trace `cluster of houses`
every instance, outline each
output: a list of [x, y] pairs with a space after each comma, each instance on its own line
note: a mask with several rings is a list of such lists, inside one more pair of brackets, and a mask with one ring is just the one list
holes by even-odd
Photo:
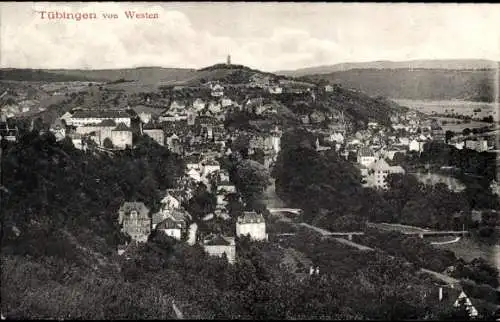
[[[119, 222], [122, 232], [130, 236], [133, 243], [143, 243], [147, 241], [150, 234], [154, 231], [164, 234], [178, 240], [187, 241], [191, 246], [199, 242], [209, 255], [216, 256], [226, 256], [229, 263], [234, 263], [236, 259], [236, 248], [235, 237], [214, 233], [204, 236], [197, 234], [197, 224], [189, 213], [181, 206], [193, 197], [195, 189], [202, 183], [207, 190], [216, 194], [216, 206], [214, 212], [207, 215], [200, 220], [208, 221], [218, 218], [229, 221], [232, 217], [227, 208], [229, 195], [237, 192], [235, 185], [231, 183], [229, 174], [225, 169], [221, 169], [219, 162], [213, 156], [201, 154], [186, 156], [186, 165], [185, 174], [177, 183], [177, 188], [167, 190], [164, 197], [161, 201], [161, 209], [152, 215], [143, 202], [126, 202], [119, 208]], [[253, 211], [249, 211], [236, 218], [235, 227], [235, 236], [249, 236], [253, 240], [268, 240], [264, 216]], [[125, 252], [129, 245], [122, 245], [118, 251], [120, 255]]]

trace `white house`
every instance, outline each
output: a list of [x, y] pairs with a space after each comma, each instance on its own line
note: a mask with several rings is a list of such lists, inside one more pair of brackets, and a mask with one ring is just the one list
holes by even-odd
[[252, 240], [268, 240], [268, 235], [266, 232], [266, 225], [265, 220], [262, 214], [258, 214], [253, 211], [249, 212], [243, 212], [242, 216], [238, 217], [236, 224], [236, 233], [237, 237], [249, 235]]
[[163, 207], [162, 208], [166, 210], [170, 210], [179, 209], [181, 206], [181, 201], [174, 197], [168, 190], [166, 196], [159, 202], [161, 203]]
[[426, 142], [425, 141], [413, 139], [409, 144], [409, 151], [423, 152], [424, 150], [424, 146]]
[[205, 101], [200, 98], [196, 98], [198, 99], [194, 100], [193, 105], [194, 110], [198, 112], [204, 109], [206, 104]]
[[220, 235], [211, 235], [203, 240], [203, 247], [206, 252], [211, 256], [216, 256], [221, 257], [225, 254], [227, 257], [229, 263], [233, 264], [236, 259], [236, 248], [235, 241], [234, 237], [228, 237]]
[[222, 97], [224, 93], [224, 89], [221, 85], [217, 84], [215, 84], [211, 89], [211, 95], [214, 97]]
[[362, 147], [358, 152], [357, 162], [362, 165], [364, 166], [368, 166], [374, 162], [375, 162], [376, 158], [374, 152], [370, 148], [366, 147]]
[[231, 99], [229, 98], [222, 98], [220, 103], [222, 107], [226, 107], [232, 105], [233, 103]]
[[213, 113], [216, 114], [221, 112], [222, 111], [222, 107], [220, 103], [219, 102], [211, 101], [210, 101], [208, 106], [208, 110]]
[[196, 170], [195, 169], [191, 169], [187, 172], [187, 176], [191, 178], [192, 179], [197, 182], [201, 182], [202, 181], [202, 177], [200, 173]]
[[483, 152], [488, 150], [488, 143], [486, 140], [482, 139], [477, 139], [479, 140], [466, 140], [465, 143], [465, 148], [475, 150], [478, 152]]
[[220, 171], [220, 163], [214, 160], [210, 160], [203, 163], [202, 175], [206, 177], [207, 176], [211, 173], [215, 172]]

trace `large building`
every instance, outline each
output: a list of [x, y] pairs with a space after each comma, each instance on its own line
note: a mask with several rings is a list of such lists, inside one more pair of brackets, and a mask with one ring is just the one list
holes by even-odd
[[144, 203], [140, 202], [126, 202], [119, 208], [119, 224], [122, 226], [121, 231], [131, 237], [133, 241], [140, 242], [146, 242], [150, 234], [151, 230], [151, 220], [149, 216], [149, 210]]
[[251, 212], [243, 212], [242, 216], [238, 217], [236, 224], [236, 233], [237, 237], [249, 235], [252, 240], [268, 240], [268, 235], [266, 232], [266, 225], [265, 220], [262, 214], [258, 214], [253, 211]]
[[395, 173], [404, 174], [405, 170], [400, 166], [390, 166], [382, 157], [376, 161], [372, 163], [367, 166], [362, 166], [361, 173], [365, 182], [364, 185], [368, 187], [371, 187], [379, 189], [387, 189], [388, 185], [386, 179], [389, 174], [397, 174]]
[[85, 136], [89, 136], [100, 146], [104, 146], [104, 140], [108, 139], [112, 141], [112, 129], [116, 128], [116, 124], [112, 119], [107, 119], [102, 121], [98, 124], [91, 124], [80, 126], [76, 128], [76, 133]]

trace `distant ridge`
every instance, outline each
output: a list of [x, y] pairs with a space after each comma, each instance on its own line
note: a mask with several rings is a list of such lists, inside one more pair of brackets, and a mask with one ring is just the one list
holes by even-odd
[[352, 63], [344, 63], [311, 67], [294, 70], [277, 71], [276, 74], [280, 75], [296, 77], [317, 74], [324, 74], [355, 69], [434, 69], [457, 70], [470, 70], [493, 69], [498, 68], [499, 63], [492, 60], [474, 59], [450, 59], [448, 60], [421, 60], [399, 61], [389, 61], [383, 60], [379, 61]]
[[150, 67], [138, 67], [136, 68], [114, 69], [100, 69], [96, 70], [84, 69], [27, 69], [5, 68], [0, 69], [0, 80], [15, 80], [38, 81], [96, 81], [115, 81], [119, 80], [136, 81], [140, 81], [146, 84], [153, 84], [162, 81], [181, 81], [190, 78], [196, 73], [196, 69], [174, 68]]

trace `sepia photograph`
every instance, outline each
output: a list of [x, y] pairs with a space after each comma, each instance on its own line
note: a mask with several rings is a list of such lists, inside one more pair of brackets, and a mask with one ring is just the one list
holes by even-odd
[[67, 2], [1, 2], [0, 9], [0, 230], [1, 319], [114, 320], [397, 320], [500, 321], [500, 4], [276, 2]]

